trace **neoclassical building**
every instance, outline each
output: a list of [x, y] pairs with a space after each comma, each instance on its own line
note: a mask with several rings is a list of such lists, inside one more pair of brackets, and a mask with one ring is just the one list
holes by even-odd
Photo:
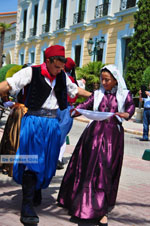
[[66, 57], [72, 57], [79, 67], [91, 61], [101, 61], [106, 64], [111, 63], [116, 64], [121, 71], [124, 72], [126, 68], [126, 57], [128, 54], [128, 43], [134, 32], [134, 19], [133, 14], [138, 10], [137, 3], [138, 0], [18, 0], [17, 22], [16, 27], [16, 41], [14, 47], [14, 55], [10, 54], [11, 50], [5, 48], [6, 60], [8, 54], [12, 59], [12, 63], [20, 64], [31, 63], [39, 64], [43, 62], [44, 58], [44, 51], [48, 46], [56, 44], [63, 45], [66, 50]]
[[[5, 57], [3, 60], [3, 61], [7, 61], [8, 64], [14, 61], [15, 60], [14, 57], [15, 46], [16, 32], [16, 23], [17, 13], [16, 11], [14, 12], [8, 12], [0, 13], [0, 23], [10, 24], [11, 26], [7, 31], [6, 33], [5, 31], [5, 39], [4, 52], [2, 53], [0, 53], [0, 55], [6, 57], [6, 55], [4, 53], [8, 52], [7, 56], [7, 60]], [[0, 42], [1, 40], [1, 34], [0, 36]]]

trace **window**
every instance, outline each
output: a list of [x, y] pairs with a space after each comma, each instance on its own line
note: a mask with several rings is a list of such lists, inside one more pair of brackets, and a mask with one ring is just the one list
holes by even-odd
[[108, 10], [109, 0], [104, 0], [103, 3], [103, 16], [106, 16], [108, 14]]
[[27, 16], [27, 10], [24, 10], [23, 24], [23, 31], [22, 38], [25, 38], [26, 34], [26, 30]]
[[127, 4], [126, 8], [134, 7], [136, 4], [136, 0], [127, 0]]
[[51, 0], [48, 0], [47, 3], [47, 14], [46, 23], [47, 27], [46, 28], [46, 32], [50, 31], [49, 30], [50, 23], [51, 9]]
[[80, 59], [81, 49], [81, 45], [77, 45], [76, 47], [75, 45], [75, 62], [77, 67], [81, 66], [80, 65]]
[[84, 20], [85, 8], [85, 0], [80, 0], [79, 7], [79, 12], [78, 23], [81, 22], [85, 21]]
[[43, 24], [42, 27], [42, 33], [50, 32], [49, 31], [50, 27], [50, 23], [51, 9], [51, 0], [47, 0], [47, 4], [46, 19], [46, 24]]
[[23, 65], [24, 63], [24, 54], [20, 54], [20, 64]]
[[33, 35], [36, 35], [37, 24], [38, 14], [38, 5], [35, 5], [34, 10], [34, 30]]
[[60, 29], [65, 27], [66, 16], [66, 12], [67, 0], [61, 0], [61, 5], [60, 16], [60, 20], [57, 21], [57, 29]]
[[31, 52], [31, 64], [35, 63], [34, 62], [35, 54], [34, 52]]
[[124, 10], [128, 8], [130, 8], [136, 6], [136, 0], [121, 0], [121, 5], [120, 10]]

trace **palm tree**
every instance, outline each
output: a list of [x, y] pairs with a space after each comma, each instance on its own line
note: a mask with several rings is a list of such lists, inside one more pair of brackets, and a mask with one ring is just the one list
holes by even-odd
[[0, 67], [2, 67], [2, 59], [4, 44], [4, 38], [6, 30], [11, 27], [11, 24], [0, 23]]

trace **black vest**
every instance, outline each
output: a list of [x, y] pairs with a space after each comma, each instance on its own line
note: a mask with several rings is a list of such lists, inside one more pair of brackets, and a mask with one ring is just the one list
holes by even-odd
[[[32, 67], [32, 79], [30, 84], [28, 85], [27, 86], [27, 94], [25, 104], [26, 107], [33, 110], [37, 110], [41, 108], [41, 107], [49, 96], [52, 89], [45, 80], [45, 78], [42, 74], [41, 76], [41, 67]], [[55, 93], [58, 103], [60, 109], [62, 110], [66, 108], [67, 108], [67, 93], [66, 80], [66, 76], [64, 72], [62, 70], [61, 73], [56, 76], [56, 83], [54, 89]]]

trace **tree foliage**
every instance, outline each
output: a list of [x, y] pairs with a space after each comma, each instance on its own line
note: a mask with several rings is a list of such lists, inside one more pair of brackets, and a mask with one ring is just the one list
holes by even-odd
[[127, 73], [125, 77], [126, 82], [128, 87], [135, 96], [138, 92], [142, 84], [143, 79], [142, 78], [144, 70], [150, 65], [150, 14], [150, 1], [148, 0], [139, 0], [137, 4], [139, 9], [134, 15], [135, 22], [134, 25], [135, 32], [134, 33], [129, 44], [129, 49], [130, 55], [128, 61], [127, 69]]
[[82, 68], [78, 68], [76, 69], [77, 79], [81, 79], [82, 78], [86, 80], [86, 89], [91, 92], [93, 92], [94, 89], [98, 87], [97, 86], [99, 87], [100, 81], [100, 71], [103, 66], [105, 66], [101, 63], [103, 62], [97, 61], [99, 62], [91, 62], [86, 65], [85, 64]]
[[[105, 66], [101, 63], [103, 62], [97, 61], [99, 62], [91, 62], [85, 65], [81, 68], [76, 68], [76, 75], [77, 79], [82, 79], [82, 78], [86, 80], [86, 90], [91, 91], [89, 92], [93, 92], [94, 90], [99, 88], [100, 82], [100, 71], [103, 66]], [[80, 97], [78, 97], [75, 104], [76, 105], [86, 100], [86, 98]]]
[[146, 68], [143, 74], [142, 79], [142, 84], [145, 85], [148, 89], [150, 85], [150, 66]]
[[17, 64], [8, 64], [6, 65], [1, 68], [0, 69], [0, 82], [4, 81], [5, 80], [7, 71], [11, 68]]
[[2, 23], [1, 21], [0, 26], [0, 67], [2, 67], [2, 56], [3, 52], [4, 44], [5, 31], [12, 26], [10, 24]]

